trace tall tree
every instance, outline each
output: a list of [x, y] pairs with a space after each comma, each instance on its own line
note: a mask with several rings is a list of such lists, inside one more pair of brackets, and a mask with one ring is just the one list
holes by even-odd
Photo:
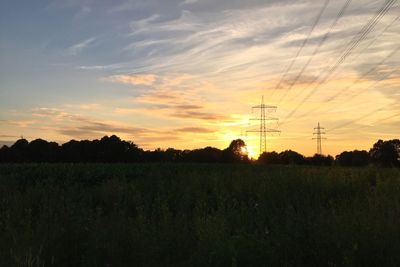
[[245, 142], [241, 139], [236, 139], [231, 142], [228, 148], [224, 149], [222, 155], [222, 160], [225, 162], [249, 162], [248, 154]]
[[398, 139], [394, 139], [392, 140], [385, 141], [381, 140], [378, 140], [373, 146], [369, 152], [371, 158], [374, 162], [386, 167], [395, 166], [400, 166], [400, 140]]

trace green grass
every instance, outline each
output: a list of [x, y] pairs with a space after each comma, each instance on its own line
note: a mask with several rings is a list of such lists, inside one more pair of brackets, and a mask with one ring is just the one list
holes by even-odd
[[23, 164], [19, 165], [0, 165], [0, 266], [400, 266], [400, 170], [396, 169], [317, 167], [296, 167], [248, 165], [164, 164]]

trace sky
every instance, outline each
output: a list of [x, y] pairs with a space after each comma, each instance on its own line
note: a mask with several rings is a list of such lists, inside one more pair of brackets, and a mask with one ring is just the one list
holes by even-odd
[[265, 104], [278, 107], [268, 110], [268, 116], [279, 119], [269, 121], [268, 127], [282, 132], [268, 134], [267, 151], [281, 151], [289, 149], [308, 155], [316, 154], [316, 141], [312, 140], [314, 127], [320, 122], [326, 133], [322, 146], [323, 153], [335, 155], [345, 150], [368, 149], [379, 139], [400, 138], [400, 1], [394, 0], [115, 0], [56, 0], [52, 1], [4, 0], [0, 12], [0, 143], [9, 144], [22, 136], [29, 140], [40, 138], [61, 143], [69, 140], [94, 139], [113, 134], [134, 142], [144, 149], [167, 148], [189, 149], [210, 146], [226, 148], [232, 139], [243, 138], [254, 157], [259, 153], [259, 135], [247, 131], [260, 128], [258, 122], [249, 118], [259, 118], [259, 109], [252, 110], [251, 106], [260, 105], [263, 95]]

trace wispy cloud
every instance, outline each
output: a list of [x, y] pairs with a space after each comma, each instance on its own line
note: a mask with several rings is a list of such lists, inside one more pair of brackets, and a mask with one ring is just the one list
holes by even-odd
[[190, 110], [187, 110], [183, 111], [179, 111], [170, 113], [170, 116], [185, 119], [199, 119], [209, 121], [221, 121], [221, 122], [229, 120], [230, 117], [226, 115], [222, 114], [207, 112], [194, 111]]
[[204, 134], [216, 132], [214, 130], [206, 128], [200, 127], [183, 127], [185, 128], [180, 128], [175, 130], [175, 131], [180, 132], [191, 133], [195, 133]]
[[124, 67], [124, 64], [122, 63], [120, 63], [118, 64], [99, 65], [84, 65], [78, 66], [78, 69], [85, 70], [115, 70], [120, 69]]
[[74, 45], [70, 46], [67, 50], [70, 55], [75, 56], [82, 52], [85, 49], [91, 45], [91, 44], [97, 39], [93, 37], [88, 39], [87, 39], [80, 42]]
[[36, 108], [31, 111], [33, 116], [37, 118], [37, 123], [43, 127], [46, 127], [65, 136], [75, 138], [89, 138], [92, 136], [99, 136], [113, 134], [120, 134], [132, 136], [133, 135], [146, 132], [151, 132], [151, 130], [141, 127], [134, 127], [134, 126], [121, 123], [104, 121], [80, 114], [72, 113], [63, 109], [42, 107], [43, 108]]
[[16, 126], [20, 128], [26, 128], [31, 126], [36, 123], [36, 120], [32, 119], [17, 119], [13, 120], [0, 120], [0, 122], [4, 125], [12, 126]]
[[138, 75], [130, 74], [132, 75], [126, 74], [122, 75], [114, 75], [107, 78], [106, 80], [117, 83], [127, 84], [136, 85], [151, 85], [155, 82], [156, 78], [157, 77], [153, 74], [142, 74]]

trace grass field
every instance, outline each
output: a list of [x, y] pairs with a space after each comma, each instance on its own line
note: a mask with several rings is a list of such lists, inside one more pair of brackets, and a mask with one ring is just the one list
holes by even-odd
[[198, 164], [23, 164], [19, 165], [0, 165], [0, 266], [400, 266], [400, 170], [396, 169], [322, 167]]

